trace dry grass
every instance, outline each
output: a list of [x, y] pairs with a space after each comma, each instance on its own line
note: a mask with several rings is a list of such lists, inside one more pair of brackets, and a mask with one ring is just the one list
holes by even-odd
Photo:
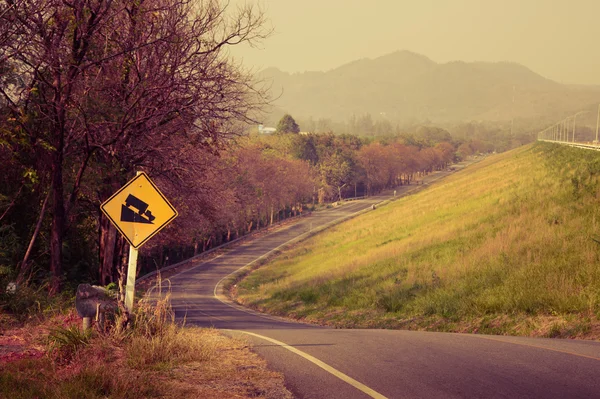
[[[186, 397], [201, 398], [292, 398], [284, 386], [282, 375], [268, 370], [265, 362], [252, 352], [245, 342], [226, 337], [213, 329], [183, 328], [175, 324], [167, 297], [151, 306], [143, 301], [138, 305], [131, 329], [123, 330], [113, 329], [106, 333], [83, 334], [79, 329], [80, 319], [69, 316], [56, 317], [41, 324], [26, 326], [29, 332], [37, 331], [33, 340], [20, 339], [20, 356], [4, 356], [0, 363], [0, 397], [23, 398], [178, 398]], [[53, 351], [38, 351], [39, 356], [23, 356], [28, 353], [24, 346], [36, 344], [39, 349], [42, 338], [47, 343], [46, 350], [52, 347]], [[11, 337], [18, 337], [18, 330]]]
[[[421, 328], [452, 331], [481, 330], [524, 335], [593, 336], [600, 313], [600, 246], [591, 239], [598, 233], [600, 157], [596, 152], [539, 144], [488, 158], [422, 192], [350, 221], [287, 252], [276, 261], [251, 274], [238, 288], [240, 302], [275, 313], [338, 326]], [[522, 328], [523, 323], [489, 322], [505, 318], [530, 320], [532, 326], [545, 317], [555, 318], [548, 328]], [[587, 327], [579, 320], [589, 320]]]

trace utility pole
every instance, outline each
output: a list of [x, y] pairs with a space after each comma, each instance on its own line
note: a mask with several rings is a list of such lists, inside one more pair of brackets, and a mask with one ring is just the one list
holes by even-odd
[[598, 110], [597, 122], [596, 131], [596, 138], [594, 142], [594, 144], [598, 144], [598, 134], [600, 122], [600, 105], [599, 103]]

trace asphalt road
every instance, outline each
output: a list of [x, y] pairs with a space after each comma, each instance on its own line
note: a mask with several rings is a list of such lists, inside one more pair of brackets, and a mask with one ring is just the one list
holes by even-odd
[[[265, 357], [272, 368], [284, 373], [288, 388], [299, 398], [591, 398], [600, 398], [600, 342], [406, 331], [332, 329], [292, 322], [254, 312], [232, 304], [220, 295], [217, 285], [228, 275], [303, 234], [365, 209], [390, 197], [380, 196], [346, 203], [340, 207], [314, 213], [296, 223], [234, 248], [221, 256], [171, 278], [172, 302], [177, 317], [188, 324], [223, 329], [229, 334], [247, 339], [261, 356]], [[427, 177], [426, 183], [446, 176], [446, 171]], [[408, 186], [397, 189], [399, 197], [415, 187]]]

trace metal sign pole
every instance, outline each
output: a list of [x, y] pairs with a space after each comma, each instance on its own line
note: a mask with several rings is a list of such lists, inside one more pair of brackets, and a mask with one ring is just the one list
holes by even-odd
[[135, 290], [135, 283], [137, 263], [138, 254], [138, 250], [132, 246], [130, 246], [127, 276], [126, 288], [125, 305], [128, 311], [131, 313], [133, 309], [133, 305]]

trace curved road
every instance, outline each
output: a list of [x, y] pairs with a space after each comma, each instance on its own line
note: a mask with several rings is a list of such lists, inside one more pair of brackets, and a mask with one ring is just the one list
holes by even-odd
[[[311, 230], [361, 211], [370, 209], [372, 205], [389, 198], [381, 196], [347, 203], [340, 207], [314, 213], [296, 223], [241, 245], [212, 260], [170, 278], [172, 286], [172, 303], [177, 317], [193, 325], [223, 329], [232, 335], [246, 337], [260, 355], [266, 358], [272, 368], [284, 373], [288, 388], [299, 398], [591, 398], [600, 398], [600, 342], [406, 331], [333, 329], [291, 322], [257, 313], [230, 303], [219, 294], [217, 286], [226, 276]], [[426, 183], [443, 177], [448, 173], [442, 172], [425, 178]], [[397, 190], [399, 197], [415, 187], [403, 187]]]

